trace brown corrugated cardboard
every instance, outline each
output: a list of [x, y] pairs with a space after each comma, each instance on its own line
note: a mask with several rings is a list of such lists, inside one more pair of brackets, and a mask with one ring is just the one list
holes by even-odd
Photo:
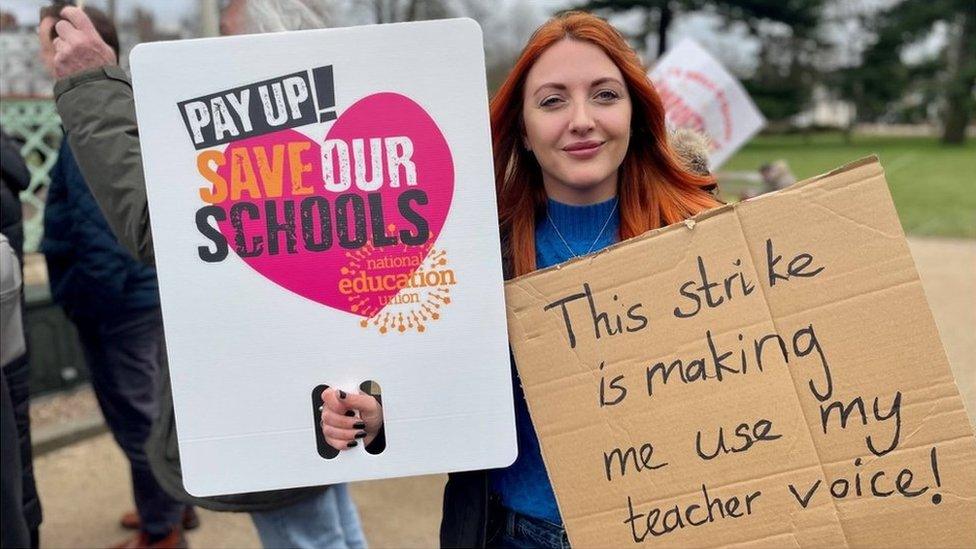
[[671, 547], [976, 547], [976, 443], [877, 159], [872, 157], [755, 200], [713, 210], [684, 223], [654, 231], [598, 253], [514, 280], [506, 286], [510, 332], [521, 381], [570, 540], [576, 547], [623, 547], [644, 544]]

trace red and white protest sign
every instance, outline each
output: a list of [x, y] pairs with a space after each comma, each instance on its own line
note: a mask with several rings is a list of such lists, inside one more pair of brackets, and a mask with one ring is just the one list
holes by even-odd
[[722, 164], [767, 123], [740, 83], [712, 56], [693, 40], [685, 39], [663, 56], [649, 74], [664, 103], [669, 126], [693, 129], [708, 136], [710, 143], [709, 164], [712, 171]]

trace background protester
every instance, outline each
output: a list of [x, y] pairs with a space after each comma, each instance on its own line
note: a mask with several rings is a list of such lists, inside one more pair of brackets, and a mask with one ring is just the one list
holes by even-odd
[[[21, 464], [20, 447], [13, 405], [5, 376], [0, 374], [0, 543], [4, 547], [27, 547], [31, 545], [31, 535], [24, 512], [23, 499], [23, 472]], [[0, 368], [4, 368], [15, 360], [21, 358], [27, 352], [22, 323], [22, 304], [21, 300], [22, 282], [20, 264], [6, 236], [0, 233]]]
[[[136, 512], [125, 513], [121, 521], [123, 526], [140, 530], [134, 537], [119, 546], [171, 547], [185, 545], [181, 531], [183, 526], [192, 527], [198, 523], [192, 510], [172, 498], [162, 489], [151, 471], [144, 448], [158, 410], [157, 383], [163, 336], [156, 275], [153, 268], [139, 263], [119, 244], [92, 196], [68, 145], [68, 139], [61, 142], [57, 163], [52, 169], [45, 213], [42, 249], [45, 255], [53, 300], [61, 305], [78, 330], [91, 378], [91, 384], [107, 424], [129, 461]], [[42, 62], [53, 72], [57, 33], [60, 4], [42, 10], [38, 29]], [[116, 60], [118, 55], [118, 37], [113, 23], [98, 9], [86, 6], [85, 11], [98, 34], [110, 47]]]
[[[30, 426], [29, 401], [30, 377], [29, 354], [25, 347], [25, 352], [19, 354], [3, 367], [4, 399], [9, 401], [17, 440], [7, 438], [7, 419], [4, 419], [4, 481], [11, 474], [19, 474], [20, 509], [8, 507], [6, 498], [3, 510], [5, 528], [8, 514], [18, 516], [25, 521], [31, 548], [39, 545], [39, 528], [42, 518], [41, 508], [34, 478]], [[14, 254], [18, 268], [18, 279], [22, 280], [24, 231], [19, 193], [29, 188], [30, 174], [19, 151], [19, 146], [0, 129], [0, 234], [4, 235], [8, 242], [6, 246]], [[16, 294], [19, 308], [24, 306], [22, 284]], [[26, 342], [26, 330], [20, 327], [22, 339]], [[11, 450], [18, 453], [15, 461], [11, 454]], [[4, 415], [8, 412], [4, 403]], [[5, 483], [5, 499], [8, 494]]]
[[[118, 240], [140, 260], [151, 265], [154, 260], [138, 134], [131, 86], [125, 73], [108, 60], [113, 58], [112, 50], [100, 36], [89, 17], [77, 7], [65, 7], [59, 14], [65, 19], [56, 26], [59, 38], [54, 41], [54, 71], [58, 81], [55, 88], [57, 106], [66, 130], [66, 137], [95, 199]], [[365, 547], [365, 540], [354, 504], [345, 488], [315, 487], [203, 498], [191, 496], [183, 490], [166, 356], [161, 353], [161, 365], [159, 413], [146, 447], [148, 460], [157, 479], [166, 491], [182, 501], [213, 510], [250, 512], [263, 545], [267, 547], [332, 548]]]
[[28, 188], [30, 181], [30, 173], [19, 151], [20, 146], [0, 128], [0, 230], [8, 239], [10, 247], [14, 252], [22, 268], [23, 264], [23, 254], [24, 232], [21, 208], [20, 193]]

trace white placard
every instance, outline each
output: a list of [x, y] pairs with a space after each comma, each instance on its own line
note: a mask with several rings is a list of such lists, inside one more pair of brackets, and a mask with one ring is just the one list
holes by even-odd
[[[472, 20], [440, 21], [144, 44], [133, 50], [131, 60], [185, 486], [190, 493], [201, 496], [505, 466], [517, 455], [481, 31]], [[359, 446], [330, 459], [320, 455], [312, 391], [322, 383], [354, 392], [367, 379], [380, 384], [385, 415], [387, 449], [373, 456]]]
[[740, 83], [719, 62], [697, 43], [690, 39], [685, 39], [672, 49], [668, 50], [651, 71], [650, 76], [665, 105], [667, 123], [673, 127], [690, 128], [707, 135], [710, 141], [709, 167], [716, 170], [767, 123]]

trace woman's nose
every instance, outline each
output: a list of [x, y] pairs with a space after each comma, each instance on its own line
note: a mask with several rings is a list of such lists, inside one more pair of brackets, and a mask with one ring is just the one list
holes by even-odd
[[570, 121], [570, 131], [576, 134], [585, 134], [592, 130], [594, 125], [592, 114], [587, 104], [584, 100], [583, 102], [576, 102], [573, 107], [572, 113], [572, 117]]

